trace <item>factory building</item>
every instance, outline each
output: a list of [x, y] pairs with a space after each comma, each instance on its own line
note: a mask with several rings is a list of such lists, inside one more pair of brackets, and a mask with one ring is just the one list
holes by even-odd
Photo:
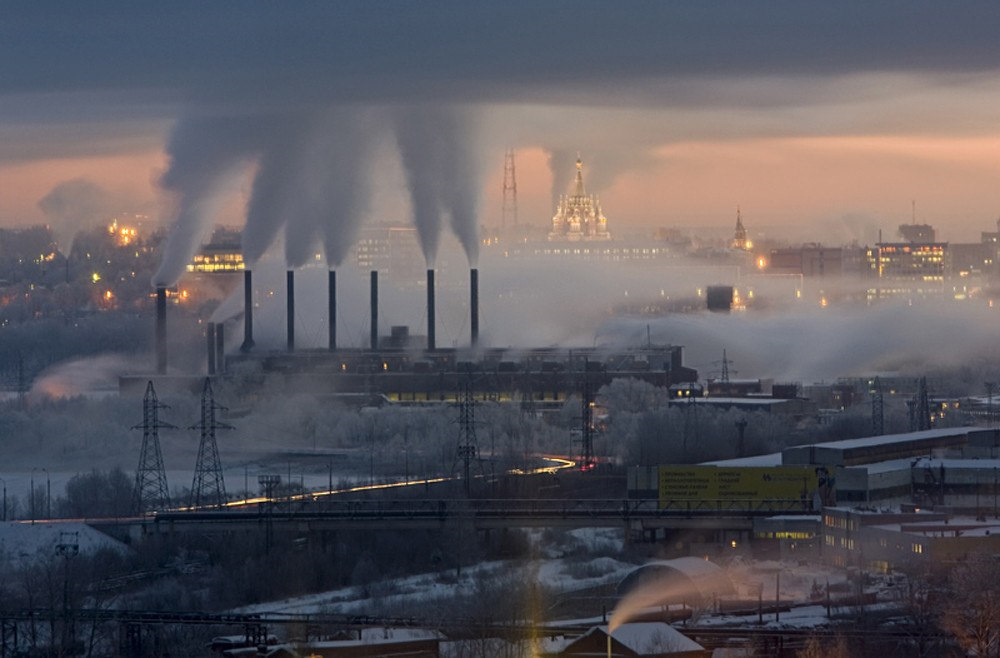
[[453, 349], [430, 350], [382, 347], [404, 339], [404, 332], [398, 329], [393, 336], [379, 338], [379, 350], [304, 351], [285, 353], [237, 354], [227, 357], [227, 369], [249, 362], [259, 364], [263, 374], [283, 380], [286, 389], [347, 397], [361, 393], [377, 395], [387, 402], [404, 404], [454, 402], [461, 398], [467, 386], [476, 399], [520, 402], [541, 405], [560, 405], [573, 395], [581, 395], [586, 387], [593, 392], [617, 378], [634, 378], [662, 387], [697, 380], [697, 371], [683, 366], [683, 352], [680, 346], [638, 348], [631, 350], [609, 351], [598, 348], [576, 349], [539, 348], [535, 349], [487, 349], [476, 355]]
[[982, 552], [994, 554], [1000, 552], [1000, 519], [994, 516], [961, 516], [912, 508], [908, 511], [886, 511], [840, 507], [826, 508], [823, 513], [823, 542], [821, 553], [825, 562], [839, 567], [853, 567], [882, 572], [886, 572], [920, 563], [937, 563], [958, 561], [973, 553]]
[[[662, 510], [675, 508], [743, 510], [752, 517], [754, 552], [780, 556], [815, 549], [829, 552], [832, 543], [841, 551], [854, 551], [858, 539], [855, 533], [861, 525], [905, 524], [895, 532], [910, 532], [914, 509], [929, 510], [943, 516], [917, 520], [942, 521], [948, 515], [967, 515], [982, 537], [991, 536], [990, 523], [1000, 523], [1000, 430], [964, 427], [932, 430], [791, 447], [777, 453], [691, 465], [667, 465], [656, 467], [636, 467], [628, 473], [628, 497], [635, 499], [655, 499]], [[914, 541], [925, 550], [951, 555], [966, 548], [931, 542]], [[886, 539], [883, 553], [865, 552], [866, 557], [882, 555], [879, 559], [891, 565], [899, 562], [899, 555], [892, 559], [890, 547], [903, 541]], [[874, 510], [891, 510], [899, 516], [872, 521]], [[730, 540], [724, 533], [718, 535], [721, 545]], [[928, 526], [918, 531], [932, 533]], [[850, 561], [842, 556], [837, 564]]]

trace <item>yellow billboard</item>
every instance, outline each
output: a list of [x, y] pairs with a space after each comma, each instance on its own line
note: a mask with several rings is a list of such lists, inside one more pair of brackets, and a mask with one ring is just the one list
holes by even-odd
[[809, 502], [810, 508], [817, 495], [826, 505], [832, 493], [833, 481], [826, 469], [809, 466], [725, 467], [698, 465], [659, 466], [659, 498], [661, 505], [673, 501], [743, 500], [751, 501], [776, 500]]

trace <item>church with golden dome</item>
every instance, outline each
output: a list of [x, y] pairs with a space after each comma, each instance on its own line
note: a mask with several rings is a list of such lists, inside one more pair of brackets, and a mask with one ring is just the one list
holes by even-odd
[[599, 200], [595, 195], [586, 195], [583, 179], [583, 161], [578, 157], [576, 164], [576, 176], [573, 194], [561, 195], [556, 212], [552, 220], [552, 229], [548, 235], [548, 241], [607, 241], [612, 239], [608, 229], [607, 220], [602, 211]]

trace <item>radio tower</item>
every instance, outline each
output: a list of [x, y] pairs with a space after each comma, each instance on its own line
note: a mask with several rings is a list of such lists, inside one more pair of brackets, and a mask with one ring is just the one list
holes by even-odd
[[515, 154], [514, 150], [509, 148], [505, 153], [503, 185], [502, 192], [502, 204], [501, 231], [509, 226], [514, 227], [518, 225], [516, 174], [515, 165]]
[[140, 514], [148, 511], [165, 509], [170, 506], [168, 488], [158, 434], [159, 429], [177, 429], [173, 425], [160, 421], [158, 411], [167, 407], [159, 403], [152, 382], [149, 380], [143, 401], [143, 423], [131, 429], [143, 429], [143, 439], [133, 493], [133, 509]]
[[873, 381], [873, 385], [871, 393], [872, 397], [872, 426], [873, 435], [878, 436], [885, 434], [884, 427], [884, 399], [880, 380], [877, 376]]
[[226, 410], [215, 403], [210, 381], [206, 377], [201, 402], [201, 419], [199, 423], [190, 427], [202, 431], [191, 492], [190, 506], [213, 505], [221, 507], [226, 500], [226, 496], [222, 468], [216, 441], [216, 429], [234, 429], [229, 425], [216, 421], [215, 410]]

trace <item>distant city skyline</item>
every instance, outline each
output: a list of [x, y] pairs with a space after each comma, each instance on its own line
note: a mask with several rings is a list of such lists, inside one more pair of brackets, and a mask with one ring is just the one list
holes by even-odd
[[[542, 228], [550, 222], [564, 166], [580, 152], [593, 171], [587, 182], [622, 232], [666, 226], [730, 226], [740, 204], [750, 233], [765, 225], [826, 242], [847, 242], [910, 221], [914, 199], [917, 221], [935, 225], [947, 241], [973, 241], [1000, 216], [1000, 50], [993, 39], [1000, 20], [990, 3], [970, 3], [960, 13], [932, 3], [854, 4], [776, 3], [771, 12], [752, 12], [738, 3], [718, 2], [695, 5], [638, 4], [617, 8], [594, 2], [538, 9], [527, 3], [469, 8], [451, 5], [375, 7], [361, 3], [304, 6], [291, 13], [265, 5], [180, 3], [174, 9], [121, 6], [111, 21], [69, 3], [53, 3], [46, 12], [26, 4], [12, 9], [0, 32], [0, 103], [0, 226], [52, 221], [37, 204], [59, 184], [82, 178], [97, 185], [117, 210], [140, 210], [169, 221], [175, 211], [158, 184], [171, 162], [167, 144], [174, 129], [193, 118], [303, 113], [345, 101], [387, 107], [436, 99], [475, 108], [473, 153], [479, 164], [479, 223], [498, 224], [505, 147], [517, 149], [520, 221]], [[405, 221], [409, 215], [406, 182], [387, 128], [380, 130], [369, 218]], [[241, 223], [252, 186], [249, 161], [243, 173], [219, 188], [222, 206], [212, 217], [225, 224]], [[174, 41], [172, 29], [186, 35], [183, 48]], [[258, 40], [261, 47], [247, 50], [246, 35]]]

